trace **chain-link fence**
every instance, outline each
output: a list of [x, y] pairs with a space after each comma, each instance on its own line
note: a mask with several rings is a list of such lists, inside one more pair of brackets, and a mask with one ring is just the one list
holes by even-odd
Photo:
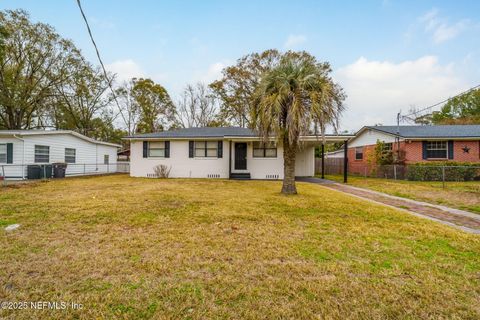
[[[369, 178], [381, 178], [399, 180], [424, 181], [480, 181], [480, 163], [474, 163], [470, 165], [434, 165], [426, 163], [421, 163], [405, 165], [375, 165], [355, 163], [349, 163], [348, 168], [348, 175]], [[343, 165], [343, 158], [342, 161], [326, 161], [324, 166], [325, 170], [325, 175], [343, 175], [344, 166]], [[321, 162], [316, 167], [316, 173], [321, 175]]]
[[43, 179], [60, 178], [75, 176], [94, 175], [117, 173], [128, 173], [130, 169], [130, 166], [128, 162], [119, 162], [115, 163], [69, 163], [33, 164], [0, 164], [0, 181], [2, 185], [4, 185], [26, 181]]

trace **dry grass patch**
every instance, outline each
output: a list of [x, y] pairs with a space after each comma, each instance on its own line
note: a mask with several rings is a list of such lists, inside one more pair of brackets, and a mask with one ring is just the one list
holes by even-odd
[[[476, 213], [480, 213], [480, 181], [456, 182], [446, 182], [444, 189], [442, 182], [407, 181], [375, 178], [368, 178], [352, 176], [348, 180], [348, 184], [358, 187], [362, 187], [400, 197], [442, 205], [469, 211]], [[344, 177], [330, 175], [325, 178], [341, 182]]]
[[381, 206], [374, 205], [316, 185], [298, 184], [300, 195], [288, 197], [279, 194], [280, 182], [208, 180], [162, 180], [130, 178], [125, 175], [71, 179], [33, 185], [29, 188], [0, 190], [0, 222], [21, 223], [21, 229], [10, 233], [0, 232], [0, 296], [6, 301], [74, 301], [84, 304], [83, 310], [48, 311], [0, 311], [0, 317], [60, 319], [67, 318], [243, 318], [374, 318], [378, 319], [419, 318], [480, 318], [480, 238]]

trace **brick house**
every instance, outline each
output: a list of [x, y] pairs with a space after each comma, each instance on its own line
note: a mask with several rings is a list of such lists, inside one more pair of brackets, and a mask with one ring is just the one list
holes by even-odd
[[383, 141], [386, 148], [396, 153], [398, 149], [405, 164], [420, 162], [448, 161], [478, 163], [480, 164], [480, 125], [443, 125], [421, 126], [368, 126], [364, 127], [356, 133], [355, 137], [349, 141], [348, 150], [348, 159], [349, 171], [352, 173], [363, 174], [368, 166], [372, 164], [372, 158], [368, 156], [374, 151], [377, 141]]

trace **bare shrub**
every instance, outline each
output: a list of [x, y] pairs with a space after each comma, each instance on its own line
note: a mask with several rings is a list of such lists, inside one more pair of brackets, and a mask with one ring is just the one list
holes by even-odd
[[155, 175], [159, 178], [168, 178], [170, 173], [171, 167], [161, 164], [154, 167], [154, 171]]

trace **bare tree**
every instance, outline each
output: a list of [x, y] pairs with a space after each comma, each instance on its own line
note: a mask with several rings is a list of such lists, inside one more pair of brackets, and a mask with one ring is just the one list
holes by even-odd
[[195, 85], [187, 85], [177, 103], [176, 109], [177, 117], [177, 121], [181, 127], [187, 128], [190, 127], [196, 127], [217, 126], [221, 124], [218, 121], [218, 106], [217, 99], [209, 87], [202, 83], [198, 83]]
[[133, 78], [131, 81], [125, 82], [116, 90], [117, 100], [125, 115], [126, 124], [126, 128], [129, 136], [137, 132], [137, 126], [140, 120], [141, 113], [141, 109], [135, 97], [132, 93], [133, 91], [134, 83]]

